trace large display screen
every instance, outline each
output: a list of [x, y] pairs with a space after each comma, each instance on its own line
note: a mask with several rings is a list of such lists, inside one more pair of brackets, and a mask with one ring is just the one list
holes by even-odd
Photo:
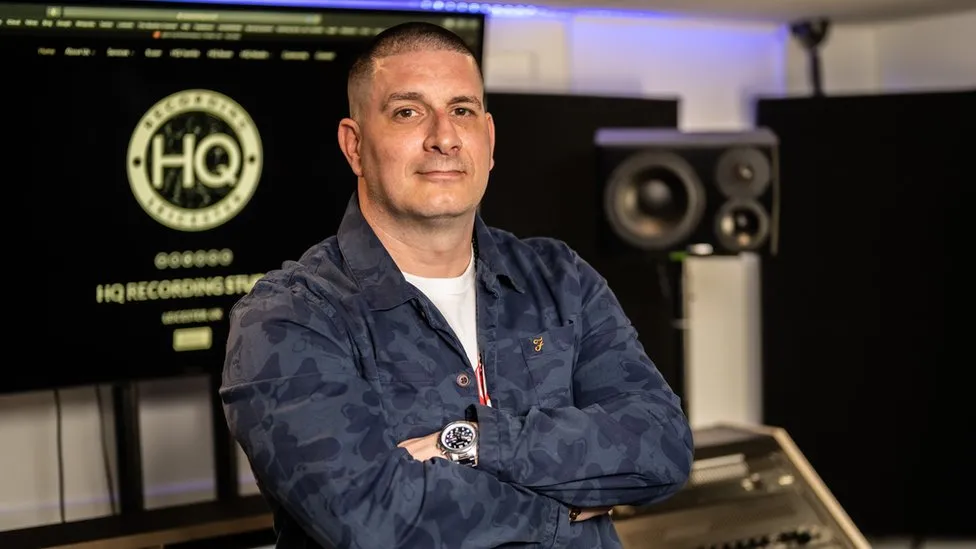
[[0, 2], [0, 61], [5, 108], [15, 108], [31, 122], [15, 134], [29, 145], [33, 164], [26, 187], [43, 207], [27, 213], [24, 234], [13, 234], [19, 256], [7, 258], [45, 292], [20, 314], [29, 330], [12, 344], [29, 350], [33, 363], [6, 370], [0, 392], [218, 371], [223, 365], [228, 310], [263, 275], [335, 232], [356, 182], [337, 144], [337, 123], [348, 112], [345, 75], [353, 58], [377, 32], [406, 20], [425, 20], [451, 29], [467, 41], [481, 60], [484, 14], [269, 7], [153, 2], [86, 3], [50, 5]]

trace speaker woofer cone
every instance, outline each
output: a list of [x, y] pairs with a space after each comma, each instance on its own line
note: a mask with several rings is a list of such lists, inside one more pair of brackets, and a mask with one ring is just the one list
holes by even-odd
[[734, 199], [723, 204], [716, 214], [715, 223], [715, 233], [720, 244], [729, 251], [744, 251], [757, 249], [765, 243], [769, 236], [770, 222], [768, 213], [758, 202], [747, 200], [738, 200]]
[[727, 198], [752, 198], [757, 197], [764, 193], [771, 181], [771, 171], [769, 159], [755, 148], [738, 147], [730, 149], [722, 154], [716, 166], [715, 180], [719, 189]]
[[621, 239], [640, 249], [652, 251], [668, 249], [686, 239], [693, 233], [700, 221], [705, 207], [704, 188], [690, 165], [682, 158], [674, 154], [663, 152], [647, 152], [633, 155], [617, 166], [611, 175], [604, 191], [604, 208], [609, 225]]

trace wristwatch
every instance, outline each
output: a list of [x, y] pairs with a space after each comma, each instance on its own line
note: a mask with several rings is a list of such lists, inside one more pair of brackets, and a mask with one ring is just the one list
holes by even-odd
[[463, 465], [477, 466], [478, 458], [478, 425], [468, 421], [454, 421], [445, 426], [442, 430], [437, 440], [437, 448], [450, 460]]

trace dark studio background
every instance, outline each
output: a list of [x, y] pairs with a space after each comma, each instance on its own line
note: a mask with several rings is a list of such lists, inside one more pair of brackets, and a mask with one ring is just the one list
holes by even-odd
[[976, 119], [976, 91], [759, 100], [756, 123], [773, 129], [781, 139], [782, 209], [781, 254], [762, 260], [764, 422], [786, 428], [859, 527], [868, 535], [903, 535], [925, 537], [971, 537], [976, 531], [968, 503], [976, 489], [976, 479], [968, 472], [976, 461], [973, 434], [976, 424], [971, 389], [962, 380], [973, 361], [969, 318], [974, 304], [970, 275], [972, 206], [975, 198], [969, 128]]
[[[971, 441], [976, 424], [966, 373], [972, 364], [969, 323], [973, 302], [968, 282], [974, 175], [969, 147], [976, 92], [763, 99], [756, 103], [756, 125], [773, 129], [780, 141], [781, 218], [778, 256], [762, 255], [764, 423], [784, 427], [860, 528], [868, 535], [962, 536], [976, 533], [969, 506], [976, 483], [969, 471], [976, 459]], [[57, 196], [29, 221], [30, 247], [50, 253], [31, 261], [58, 268], [29, 269], [31, 280], [47, 290], [39, 306], [22, 308], [27, 325], [44, 326], [27, 337], [49, 359], [98, 357], [96, 364], [51, 370], [35, 364], [0, 383], [0, 392], [217, 371], [223, 363], [222, 344], [189, 360], [172, 352], [169, 332], [158, 330], [160, 312], [177, 306], [162, 302], [93, 305], [96, 284], [207, 274], [209, 270], [159, 274], [152, 262], [157, 251], [233, 248], [236, 257], [227, 274], [269, 270], [335, 232], [355, 181], [335, 143], [335, 124], [345, 113], [345, 73], [352, 50], [341, 49], [335, 63], [304, 66], [182, 59], [122, 64], [103, 58], [37, 60], [32, 41], [2, 43], [2, 56], [8, 67], [29, 66], [45, 75], [3, 90], [4, 97], [34, 118], [27, 137], [38, 144], [33, 162], [44, 179], [34, 183]], [[674, 328], [674, 269], [649, 255], [607, 245], [595, 132], [606, 127], [677, 128], [679, 100], [491, 92], [487, 98], [497, 129], [496, 163], [481, 212], [488, 223], [522, 236], [549, 236], [565, 240], [608, 279], [649, 354], [679, 395], [684, 396], [681, 341]], [[179, 234], [156, 223], [133, 202], [125, 175], [125, 152], [132, 130], [149, 107], [170, 93], [187, 88], [210, 88], [244, 103], [262, 132], [265, 164], [257, 192], [243, 212], [217, 230]], [[204, 299], [201, 306], [228, 308], [237, 296]], [[214, 341], [226, 338], [224, 323], [214, 324]]]

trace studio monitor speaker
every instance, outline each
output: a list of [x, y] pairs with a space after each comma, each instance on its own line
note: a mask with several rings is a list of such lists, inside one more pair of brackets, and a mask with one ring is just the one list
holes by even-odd
[[774, 133], [764, 128], [739, 132], [685, 132], [675, 129], [639, 128], [600, 128], [594, 136], [599, 158], [600, 197], [605, 221], [602, 228], [606, 244], [653, 255], [682, 251], [699, 255], [733, 255], [748, 251], [775, 255], [778, 247], [779, 205], [778, 140]]

